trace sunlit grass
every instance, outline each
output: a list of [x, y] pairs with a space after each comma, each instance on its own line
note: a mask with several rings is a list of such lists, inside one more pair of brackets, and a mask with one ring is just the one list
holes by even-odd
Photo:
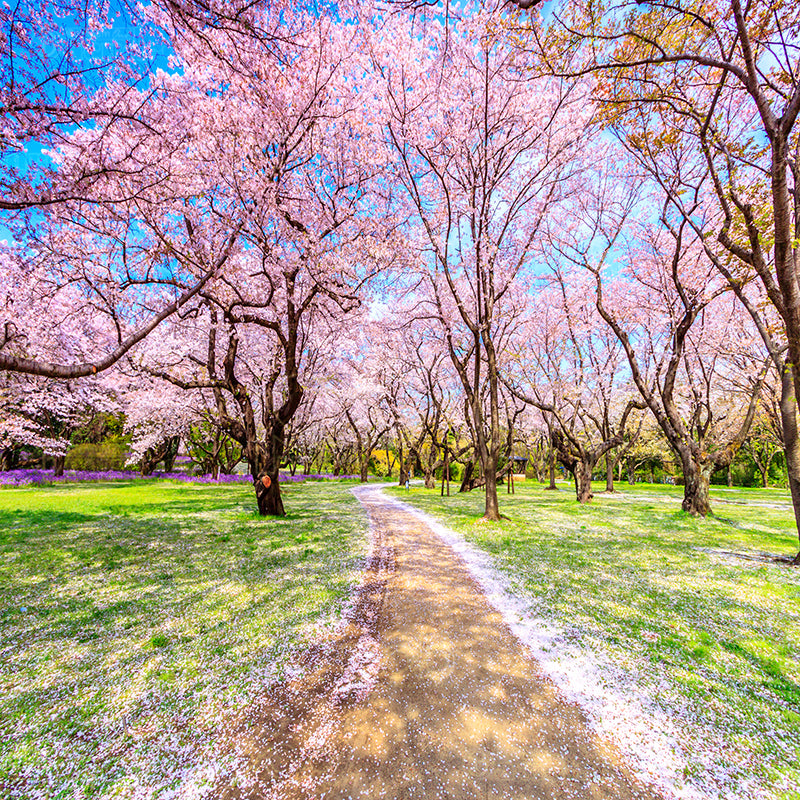
[[280, 676], [289, 656], [314, 636], [315, 627], [332, 623], [357, 578], [365, 547], [366, 519], [347, 485], [311, 483], [286, 488], [286, 519], [263, 519], [254, 514], [253, 488], [152, 482], [0, 489], [0, 620], [2, 624], [0, 680], [0, 792], [3, 796], [90, 797], [130, 794], [137, 787], [166, 788], [180, 779], [182, 771], [212, 757], [235, 713]]
[[654, 705], [674, 717], [688, 742], [707, 748], [710, 731], [719, 753], [720, 779], [729, 791], [756, 776], [762, 786], [774, 787], [774, 798], [800, 798], [800, 570], [762, 558], [762, 554], [793, 556], [799, 548], [788, 493], [783, 490], [713, 488], [714, 518], [694, 519], [680, 510], [680, 487], [623, 484], [621, 494], [605, 495], [598, 484], [593, 504], [580, 507], [567, 483], [556, 493], [530, 483], [516, 486], [516, 495], [501, 494], [501, 511], [510, 519], [494, 524], [480, 520], [484, 500], [481, 491], [441, 498], [438, 491], [390, 489], [392, 493], [435, 516], [492, 556], [497, 567], [506, 574], [514, 591], [530, 600], [540, 616], [554, 622], [590, 651], [601, 652], [629, 673]]

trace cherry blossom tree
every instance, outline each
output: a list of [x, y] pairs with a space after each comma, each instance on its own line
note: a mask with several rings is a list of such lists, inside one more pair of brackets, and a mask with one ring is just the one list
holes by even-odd
[[485, 518], [498, 520], [497, 473], [502, 443], [498, 348], [513, 312], [519, 281], [532, 259], [541, 223], [567, 190], [569, 175], [579, 167], [579, 141], [586, 111], [586, 95], [582, 85], [532, 80], [511, 30], [491, 11], [480, 11], [450, 25], [432, 24], [414, 33], [398, 14], [391, 29], [373, 46], [377, 65], [385, 82], [386, 111], [385, 134], [394, 152], [393, 169], [419, 233], [416, 243], [427, 287], [426, 303], [419, 315], [436, 319], [464, 392], [486, 492]]
[[181, 440], [189, 440], [193, 426], [201, 425], [208, 417], [208, 410], [201, 392], [182, 392], [176, 387], [168, 385], [141, 371], [137, 370], [128, 375], [125, 389], [121, 392], [125, 414], [125, 431], [131, 438], [131, 446], [128, 459], [129, 464], [138, 466], [143, 475], [150, 475], [158, 463], [164, 461], [164, 471], [171, 471]]
[[370, 462], [373, 454], [392, 425], [392, 415], [386, 388], [386, 358], [379, 343], [383, 341], [381, 326], [362, 317], [357, 321], [351, 320], [349, 335], [339, 338], [327, 382], [316, 391], [326, 394], [325, 405], [331, 418], [331, 433], [341, 455], [344, 445], [354, 455], [361, 482], [367, 482]]
[[[788, 343], [776, 278], [764, 281], [774, 270], [773, 251], [767, 244], [764, 223], [770, 216], [767, 199], [760, 190], [764, 170], [759, 166], [760, 148], [753, 143], [753, 120], [755, 112], [737, 93], [721, 92], [719, 102], [725, 113], [716, 113], [702, 105], [711, 101], [705, 94], [696, 92], [684, 98], [680, 109], [659, 108], [657, 113], [628, 113], [614, 120], [614, 129], [626, 148], [646, 175], [657, 184], [667, 201], [667, 210], [676, 225], [680, 220], [690, 227], [702, 242], [706, 254], [751, 317], [780, 379], [780, 423], [796, 520], [800, 520], [800, 441], [794, 373], [788, 354]], [[713, 118], [713, 136], [700, 121]], [[746, 149], [742, 153], [736, 142], [742, 142]]]
[[574, 274], [568, 277], [556, 267], [551, 288], [541, 290], [526, 310], [526, 324], [519, 327], [519, 336], [504, 379], [514, 395], [543, 412], [557, 459], [574, 475], [578, 503], [589, 503], [592, 498], [591, 480], [596, 464], [613, 449], [624, 445], [632, 412], [645, 406], [627, 384], [629, 379], [626, 360], [620, 344], [613, 332], [605, 326], [591, 301], [592, 286], [586, 286], [586, 275]]
[[[284, 457], [287, 431], [304, 397], [303, 373], [316, 349], [315, 337], [326, 338], [343, 317], [359, 307], [363, 282], [396, 254], [379, 223], [386, 206], [374, 163], [378, 156], [359, 99], [366, 73], [358, 55], [355, 31], [333, 20], [299, 12], [300, 21], [289, 13], [279, 15], [290, 32], [285, 59], [276, 59], [269, 42], [250, 30], [203, 28], [172, 32], [176, 73], [159, 79], [169, 90], [151, 100], [155, 117], [171, 116], [178, 123], [165, 134], [142, 143], [160, 156], [146, 155], [140, 175], [120, 174], [121, 191], [132, 198], [114, 217], [81, 207], [83, 224], [103, 234], [121, 227], [129, 237], [125, 249], [164, 255], [180, 272], [212, 276], [172, 325], [179, 348], [174, 354], [163, 350], [173, 331], [147, 351], [156, 356], [150, 372], [186, 390], [207, 390], [214, 398], [218, 425], [239, 444], [250, 468], [261, 514], [283, 514], [278, 471]], [[116, 135], [127, 140], [132, 131], [118, 125]]]
[[119, 402], [114, 387], [107, 381], [92, 379], [81, 381], [57, 381], [28, 376], [5, 373], [0, 376], [0, 395], [2, 410], [0, 414], [0, 450], [22, 446], [40, 448], [45, 456], [52, 456], [55, 475], [63, 474], [65, 458], [71, 442], [71, 437], [78, 427], [87, 423], [98, 413], [119, 413]]
[[[635, 192], [621, 190], [622, 182], [609, 176], [593, 198], [588, 195], [580, 200], [580, 216], [587, 224], [562, 233], [557, 247], [564, 258], [584, 268], [594, 277], [596, 309], [622, 344], [631, 372], [632, 379], [682, 466], [684, 485], [683, 509], [690, 513], [704, 515], [710, 512], [708, 489], [713, 470], [729, 465], [744, 442], [755, 415], [767, 367], [748, 317], [707, 257], [703, 247], [684, 220], [674, 227], [666, 215], [652, 219], [653, 206], [634, 206]], [[614, 279], [608, 275], [612, 260], [625, 265]], [[633, 208], [641, 222], [638, 226], [631, 222]]]
[[[698, 157], [706, 163], [718, 205], [717, 234], [720, 245], [751, 268], [763, 284], [785, 327], [790, 363], [800, 363], [800, 299], [796, 248], [800, 219], [796, 187], [799, 171], [793, 154], [798, 146], [797, 118], [800, 111], [800, 73], [797, 68], [799, 24], [793, 4], [786, 2], [771, 4], [761, 1], [741, 5], [740, 0], [729, 0], [699, 8], [691, 2], [655, 2], [644, 5], [626, 0], [606, 5], [599, 14], [593, 7], [572, 3], [554, 7], [540, 43], [548, 55], [541, 62], [560, 75], [599, 73], [598, 91], [613, 122], [654, 119], [649, 146], [640, 136], [638, 142], [648, 148], [667, 142], [677, 134], [690, 137]], [[659, 128], [659, 113], [665, 115], [669, 126]], [[764, 177], [770, 183], [767, 198], [762, 191]], [[797, 394], [800, 387], [800, 376], [795, 376]], [[591, 40], [592, 47], [580, 47]]]
[[800, 81], [797, 16], [791, 3], [742, 2], [732, 0], [700, 7], [689, 2], [640, 4], [624, 0], [605, 5], [601, 11], [579, 4], [554, 4], [548, 17], [547, 33], [539, 39], [537, 63], [548, 64], [549, 72], [563, 76], [597, 74], [598, 99], [604, 107], [603, 121], [610, 126], [667, 194], [674, 212], [684, 218], [701, 238], [708, 255], [751, 314], [783, 382], [781, 410], [790, 486], [797, 523], [800, 532], [800, 438], [798, 434], [797, 401], [800, 378], [795, 367], [800, 356], [800, 265], [795, 244], [800, 234], [798, 191]]
[[[3, 305], [3, 335], [0, 345], [21, 352], [33, 350], [48, 359], [64, 357], [76, 362], [83, 361], [99, 342], [113, 341], [116, 333], [111, 316], [97, 309], [95, 302], [100, 298], [88, 296], [74, 283], [60, 284], [57, 270], [48, 256], [34, 251], [25, 253], [18, 247], [0, 247], [0, 301]], [[56, 470], [61, 472], [72, 432], [94, 411], [118, 412], [117, 392], [122, 387], [117, 377], [111, 374], [61, 382], [36, 375], [0, 371], [3, 395], [3, 440], [42, 448], [45, 454], [54, 457]], [[93, 254], [87, 249], [85, 257], [89, 261]]]
[[401, 429], [406, 447], [406, 467], [401, 469], [400, 482], [404, 482], [411, 464], [417, 464], [424, 475], [426, 488], [434, 488], [437, 469], [449, 476], [452, 463], [467, 459], [467, 472], [475, 460], [474, 442], [467, 426], [462, 388], [437, 325], [414, 319], [413, 310], [403, 304], [396, 311], [396, 319], [392, 324], [398, 333], [398, 341], [390, 383], [393, 412], [398, 425], [404, 419]]

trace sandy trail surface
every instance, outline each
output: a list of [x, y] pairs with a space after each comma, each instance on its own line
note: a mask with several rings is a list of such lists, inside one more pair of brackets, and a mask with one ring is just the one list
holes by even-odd
[[564, 700], [489, 602], [456, 554], [422, 521], [375, 487], [361, 487], [355, 492], [368, 511], [375, 536], [373, 556], [357, 610], [347, 632], [294, 690], [297, 699], [275, 697], [246, 724], [250, 744], [247, 755], [260, 777], [247, 789], [228, 788], [218, 793], [225, 798], [419, 798], [449, 800], [568, 800], [609, 798], [659, 800], [659, 795], [636, 781], [614, 750], [590, 730], [580, 709]]

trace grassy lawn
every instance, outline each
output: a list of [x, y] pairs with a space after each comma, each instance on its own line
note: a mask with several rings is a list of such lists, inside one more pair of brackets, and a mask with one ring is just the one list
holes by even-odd
[[[681, 487], [622, 485], [620, 495], [603, 495], [599, 484], [592, 505], [580, 507], [567, 483], [554, 493], [528, 481], [512, 496], [501, 494], [501, 510], [509, 519], [496, 524], [479, 521], [484, 501], [482, 492], [441, 498], [438, 491], [390, 489], [390, 493], [433, 515], [491, 556], [496, 567], [505, 574], [513, 592], [529, 600], [538, 616], [552, 622], [588, 651], [603, 654], [633, 679], [656, 713], [664, 712], [676, 723], [688, 754], [686, 777], [707, 790], [717, 787], [728, 797], [754, 797], [757, 785], [773, 798], [800, 798], [800, 570], [760, 558], [760, 554], [795, 555], [799, 546], [786, 490], [712, 488], [715, 518], [696, 520], [680, 511]], [[708, 763], [692, 762], [690, 754], [712, 748], [716, 775], [709, 775]]]
[[0, 489], [0, 796], [61, 798], [149, 796], [171, 787], [198, 765], [213, 763], [235, 712], [280, 676], [291, 654], [335, 620], [358, 577], [365, 549], [366, 519], [346, 483], [309, 483], [285, 488], [286, 519], [258, 519], [251, 486], [136, 482]]

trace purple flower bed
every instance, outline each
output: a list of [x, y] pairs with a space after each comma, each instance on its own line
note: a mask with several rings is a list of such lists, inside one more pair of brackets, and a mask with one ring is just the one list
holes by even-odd
[[[87, 471], [67, 470], [63, 476], [56, 477], [53, 470], [29, 469], [20, 469], [0, 473], [0, 485], [10, 486], [33, 485], [90, 481], [141, 480], [164, 479], [196, 483], [218, 484], [241, 483], [252, 483], [252, 478], [248, 475], [232, 474], [228, 475], [222, 474], [216, 479], [210, 474], [199, 475], [171, 472], [155, 472], [150, 476], [143, 477], [140, 473], [131, 471]], [[357, 475], [343, 475], [335, 476], [329, 473], [321, 474], [298, 475], [281, 474], [280, 483], [298, 483], [306, 480], [357, 479]]]

